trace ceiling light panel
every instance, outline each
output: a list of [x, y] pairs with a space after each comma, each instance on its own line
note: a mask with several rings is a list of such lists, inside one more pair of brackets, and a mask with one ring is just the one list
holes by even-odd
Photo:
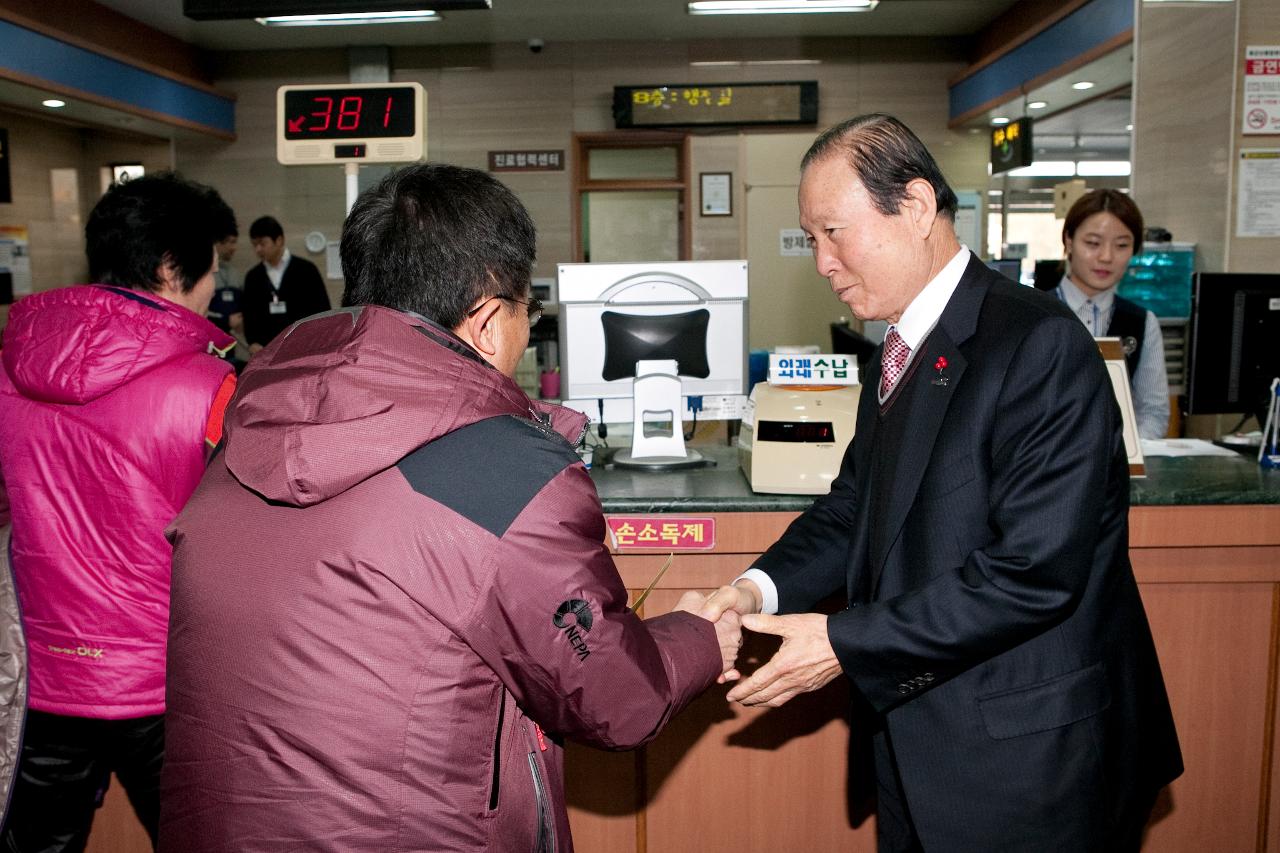
[[686, 5], [690, 15], [747, 15], [780, 14], [842, 13], [870, 11], [876, 7], [878, 0], [694, 0]]

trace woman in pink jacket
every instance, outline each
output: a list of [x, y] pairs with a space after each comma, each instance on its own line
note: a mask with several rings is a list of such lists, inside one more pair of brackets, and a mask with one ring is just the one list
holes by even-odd
[[163, 532], [193, 491], [203, 471], [208, 444], [220, 436], [222, 411], [235, 386], [230, 365], [217, 356], [235, 342], [203, 317], [213, 292], [215, 191], [170, 175], [157, 175], [113, 186], [92, 210], [85, 228], [91, 283], [34, 294], [13, 306], [0, 353], [0, 507], [7, 501], [12, 519], [11, 561], [25, 633], [29, 683], [20, 757], [13, 739], [0, 757], [0, 777], [14, 782], [0, 845], [5, 851], [72, 851], [84, 848], [96, 808], [114, 771], [153, 840], [157, 830], [159, 772], [164, 750], [163, 716], [171, 554]]

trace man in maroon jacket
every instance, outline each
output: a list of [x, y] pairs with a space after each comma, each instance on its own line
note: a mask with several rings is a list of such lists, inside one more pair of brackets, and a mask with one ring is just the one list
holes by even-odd
[[[686, 611], [642, 621], [626, 606], [627, 593], [605, 546], [601, 505], [574, 447], [586, 425], [580, 414], [531, 402], [511, 378], [542, 306], [529, 295], [535, 229], [513, 193], [481, 171], [425, 163], [395, 172], [357, 201], [343, 232], [344, 308], [301, 321], [282, 334], [248, 366], [226, 425], [225, 446], [169, 534], [175, 549], [169, 650], [168, 753], [163, 780], [160, 848], [169, 851], [571, 851], [563, 793], [561, 740], [567, 738], [609, 749], [632, 748], [654, 737], [671, 716], [731, 667], [740, 639], [736, 617], [714, 624]], [[702, 599], [691, 593], [680, 606], [695, 611]]]

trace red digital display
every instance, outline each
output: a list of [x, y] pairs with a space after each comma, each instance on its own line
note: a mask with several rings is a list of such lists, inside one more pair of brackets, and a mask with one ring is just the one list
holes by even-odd
[[373, 88], [336, 87], [330, 90], [320, 89], [291, 90], [284, 93], [285, 140], [412, 137], [415, 130], [415, 90], [412, 86], [394, 87], [381, 86]]
[[835, 439], [833, 424], [829, 422], [799, 422], [761, 421], [756, 425], [758, 441], [766, 441], [796, 443], [833, 443]]

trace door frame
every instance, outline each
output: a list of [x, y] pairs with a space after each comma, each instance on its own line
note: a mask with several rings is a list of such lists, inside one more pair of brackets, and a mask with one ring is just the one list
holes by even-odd
[[[592, 191], [634, 191], [675, 190], [678, 195], [678, 259], [689, 260], [692, 246], [692, 222], [688, 212], [689, 189], [691, 181], [691, 137], [685, 133], [662, 131], [618, 131], [598, 133], [573, 133], [573, 160], [571, 218], [573, 259], [579, 263], [585, 259], [582, 238], [582, 201], [585, 194]], [[589, 176], [589, 154], [592, 149], [615, 148], [652, 148], [675, 147], [677, 152], [677, 177], [673, 180], [649, 179], [591, 180]]]

